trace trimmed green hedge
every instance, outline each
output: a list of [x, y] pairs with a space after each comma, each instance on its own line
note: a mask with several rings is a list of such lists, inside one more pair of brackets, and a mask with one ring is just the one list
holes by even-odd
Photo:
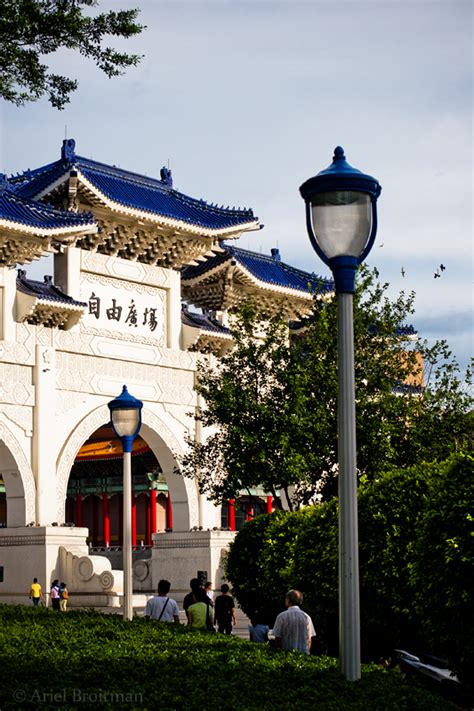
[[326, 657], [309, 657], [296, 653], [273, 652], [266, 646], [243, 641], [237, 638], [196, 632], [184, 627], [153, 622], [140, 617], [125, 623], [119, 615], [74, 611], [62, 614], [47, 609], [2, 605], [0, 609], [0, 665], [2, 676], [0, 708], [116, 709], [121, 708], [170, 710], [174, 709], [225, 710], [316, 708], [329, 711], [378, 709], [444, 711], [454, 708], [451, 704], [405, 680], [401, 674], [371, 665], [364, 666], [362, 681], [354, 683], [346, 682], [338, 672], [336, 660]]
[[[457, 672], [468, 679], [474, 664], [474, 618], [472, 614], [472, 591], [474, 587], [474, 491], [473, 458], [467, 454], [456, 454], [444, 463], [423, 464], [409, 469], [389, 472], [374, 482], [361, 486], [359, 493], [359, 523], [362, 651], [365, 659], [377, 659], [391, 654], [395, 646], [404, 646], [412, 651], [424, 647], [439, 655], [446, 655]], [[291, 588], [301, 589], [305, 596], [304, 608], [313, 618], [322, 650], [337, 654], [338, 621], [337, 542], [338, 537], [337, 500], [292, 513], [275, 512], [248, 522], [232, 544], [227, 561], [226, 573], [233, 586], [233, 592], [246, 613], [251, 615], [254, 610], [267, 611], [270, 623], [282, 608], [285, 591]]]

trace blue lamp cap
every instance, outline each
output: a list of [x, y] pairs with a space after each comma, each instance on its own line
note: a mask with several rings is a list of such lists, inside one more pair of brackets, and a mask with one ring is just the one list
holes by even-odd
[[112, 411], [120, 409], [136, 409], [141, 410], [143, 406], [143, 403], [129, 393], [126, 385], [123, 385], [122, 393], [109, 403], [108, 404], [109, 409]]
[[324, 192], [343, 191], [358, 191], [368, 193], [376, 200], [379, 196], [381, 191], [381, 187], [378, 181], [373, 177], [363, 173], [349, 164], [346, 159], [342, 146], [337, 146], [334, 151], [334, 155], [331, 165], [314, 176], [301, 185], [300, 192], [303, 198], [306, 202], [310, 202], [313, 195]]

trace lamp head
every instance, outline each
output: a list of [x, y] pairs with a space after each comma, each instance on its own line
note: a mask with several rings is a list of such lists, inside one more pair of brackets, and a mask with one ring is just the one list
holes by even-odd
[[332, 268], [335, 278], [337, 291], [353, 291], [353, 287], [339, 283], [335, 270], [343, 263], [355, 273], [355, 269], [365, 258], [373, 245], [377, 228], [376, 202], [382, 188], [376, 179], [354, 168], [347, 163], [343, 148], [339, 146], [335, 149], [332, 164], [327, 168], [301, 185], [300, 192], [306, 204], [307, 228], [311, 243], [322, 260]]
[[121, 440], [125, 451], [125, 444], [131, 444], [137, 435], [141, 426], [141, 411], [144, 404], [129, 393], [126, 385], [124, 385], [122, 393], [108, 404], [111, 415], [111, 422], [114, 432]]

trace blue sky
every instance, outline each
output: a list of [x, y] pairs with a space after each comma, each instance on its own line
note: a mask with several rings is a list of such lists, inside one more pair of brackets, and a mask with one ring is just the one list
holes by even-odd
[[[306, 270], [328, 274], [308, 243], [299, 184], [329, 164], [335, 145], [343, 145], [350, 164], [377, 177], [384, 188], [379, 201], [379, 229], [376, 243], [368, 260], [391, 285], [391, 293], [416, 290], [415, 327], [426, 337], [446, 338], [463, 366], [472, 353], [473, 316], [473, 204], [473, 6], [470, 0], [324, 1], [160, 0], [101, 0], [100, 9], [142, 7], [141, 21], [149, 27], [142, 35], [119, 46], [145, 55], [140, 66], [111, 81], [90, 63], [66, 51], [50, 61], [51, 67], [79, 78], [80, 88], [62, 113], [42, 101], [23, 108], [1, 105], [0, 170], [10, 173], [56, 160], [65, 134], [76, 139], [78, 154], [158, 177], [160, 167], [169, 161], [176, 189], [219, 204], [252, 207], [266, 228], [241, 238], [240, 246], [267, 253], [277, 244], [284, 260]], [[441, 262], [447, 267], [440, 279], [432, 278]], [[42, 264], [35, 266], [36, 274], [48, 271]]]

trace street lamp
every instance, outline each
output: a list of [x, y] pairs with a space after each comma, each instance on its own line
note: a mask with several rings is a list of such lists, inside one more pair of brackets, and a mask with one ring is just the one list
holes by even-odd
[[339, 507], [339, 643], [341, 670], [347, 679], [353, 681], [360, 678], [360, 625], [356, 459], [353, 312], [353, 299], [356, 269], [369, 253], [375, 239], [377, 228], [377, 200], [382, 188], [376, 179], [350, 166], [346, 161], [343, 148], [336, 147], [331, 165], [301, 185], [300, 192], [306, 204], [307, 227], [311, 244], [319, 256], [332, 269], [338, 302], [338, 376], [339, 382], [338, 405], [338, 454], [339, 470], [338, 485]]
[[133, 593], [132, 570], [132, 534], [131, 517], [132, 495], [131, 468], [131, 454], [133, 442], [141, 427], [141, 412], [143, 403], [128, 393], [127, 386], [123, 385], [122, 393], [108, 404], [111, 415], [111, 423], [116, 436], [122, 441], [123, 455], [123, 553], [124, 609], [123, 618], [131, 621], [133, 613], [132, 597]]

